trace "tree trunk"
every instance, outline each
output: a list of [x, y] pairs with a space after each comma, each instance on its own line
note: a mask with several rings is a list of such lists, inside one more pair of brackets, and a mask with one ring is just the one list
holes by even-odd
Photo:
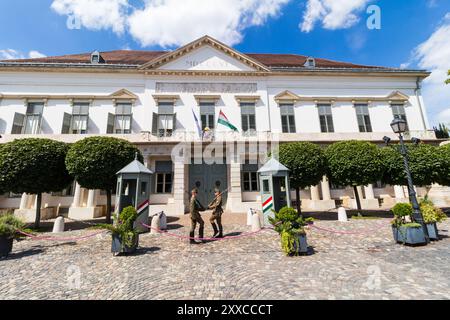
[[358, 216], [360, 217], [362, 216], [361, 211], [362, 210], [361, 205], [359, 194], [357, 188], [357, 186], [353, 186], [354, 190], [355, 198], [357, 205]]
[[111, 190], [106, 190], [107, 195], [106, 214], [106, 222], [107, 224], [111, 224], [111, 210], [112, 204], [111, 206], [112, 198], [112, 194]]
[[41, 212], [42, 197], [42, 193], [38, 193], [37, 195], [36, 208], [35, 222], [34, 226], [37, 231], [40, 228]]
[[296, 198], [297, 210], [298, 213], [301, 217], [302, 212], [301, 211], [301, 203], [300, 192], [300, 188], [296, 188], [295, 190], [296, 194]]

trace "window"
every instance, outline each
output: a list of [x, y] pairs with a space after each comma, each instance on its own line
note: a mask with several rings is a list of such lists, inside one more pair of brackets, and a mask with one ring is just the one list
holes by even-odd
[[206, 127], [212, 130], [215, 128], [215, 103], [213, 102], [203, 102], [201, 101], [199, 105], [200, 105], [200, 113], [202, 129], [203, 131]]
[[168, 193], [172, 193], [173, 178], [172, 165], [172, 161], [156, 161], [155, 168], [155, 193], [161, 194]]
[[131, 132], [132, 114], [132, 104], [130, 103], [117, 103], [116, 106], [116, 110], [114, 128], [114, 132], [117, 134], [130, 134]]
[[153, 134], [159, 137], [171, 137], [176, 128], [176, 113], [174, 113], [174, 102], [161, 102], [161, 100], [158, 104], [158, 113], [153, 113], [153, 119], [152, 134]]
[[25, 122], [24, 134], [38, 134], [40, 131], [41, 122], [44, 105], [43, 103], [29, 103], [27, 107]]
[[282, 132], [285, 133], [295, 133], [296, 131], [295, 118], [294, 109], [294, 105], [292, 104], [280, 104], [280, 108], [282, 127]]
[[406, 121], [407, 127], [407, 131], [409, 131], [408, 124], [407, 120], [406, 115], [405, 109], [403, 104], [392, 104], [391, 106], [393, 113], [394, 119], [400, 119]]
[[245, 132], [252, 131], [256, 131], [255, 109], [255, 103], [251, 102], [252, 103], [246, 102], [241, 102], [240, 105], [241, 109], [242, 131]]
[[70, 132], [73, 134], [86, 134], [88, 130], [89, 108], [90, 104], [88, 103], [74, 103], [72, 113], [72, 119]]
[[370, 118], [368, 105], [366, 104], [355, 104], [356, 113], [357, 115], [357, 119], [360, 133], [361, 132], [372, 132], [372, 128]]
[[259, 191], [258, 170], [258, 165], [256, 164], [249, 164], [249, 163], [248, 159], [245, 164], [243, 164], [241, 169], [242, 175], [242, 190], [246, 192], [254, 192]]
[[332, 109], [331, 104], [318, 104], [318, 109], [320, 122], [321, 130], [322, 133], [330, 133], [334, 132], [334, 126], [332, 114]]

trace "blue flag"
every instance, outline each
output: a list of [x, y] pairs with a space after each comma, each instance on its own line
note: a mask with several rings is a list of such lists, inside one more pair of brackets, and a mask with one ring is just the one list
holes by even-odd
[[200, 138], [204, 137], [203, 136], [203, 132], [201, 128], [200, 124], [196, 115], [192, 107], [192, 112], [194, 117], [198, 132]]

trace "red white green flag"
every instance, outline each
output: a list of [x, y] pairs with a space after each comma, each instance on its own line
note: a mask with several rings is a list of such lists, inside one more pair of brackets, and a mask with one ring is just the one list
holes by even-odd
[[238, 131], [236, 127], [230, 123], [228, 119], [222, 111], [221, 109], [220, 111], [219, 117], [218, 119], [218, 123], [223, 125], [234, 131]]
[[267, 200], [263, 202], [263, 213], [265, 213], [271, 209], [273, 208], [273, 198], [271, 195]]

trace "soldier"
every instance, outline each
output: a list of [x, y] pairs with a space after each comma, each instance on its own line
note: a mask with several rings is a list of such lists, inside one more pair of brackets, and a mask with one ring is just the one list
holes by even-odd
[[[214, 232], [213, 238], [223, 238], [223, 227], [221, 221], [221, 217], [223, 213], [222, 202], [222, 195], [219, 189], [215, 189], [215, 197], [213, 201], [209, 204], [208, 209], [212, 209], [213, 211], [210, 220], [210, 222], [213, 228]], [[216, 226], [216, 222], [217, 220], [217, 224]]]
[[197, 199], [198, 190], [199, 189], [195, 188], [191, 191], [192, 196], [190, 202], [190, 214], [191, 220], [190, 239], [190, 243], [192, 244], [196, 244], [198, 243], [194, 240], [195, 234], [195, 229], [198, 222], [200, 226], [199, 229], [199, 237], [203, 239], [204, 233], [204, 222], [200, 214], [200, 211], [205, 211], [205, 209], [202, 205]]

